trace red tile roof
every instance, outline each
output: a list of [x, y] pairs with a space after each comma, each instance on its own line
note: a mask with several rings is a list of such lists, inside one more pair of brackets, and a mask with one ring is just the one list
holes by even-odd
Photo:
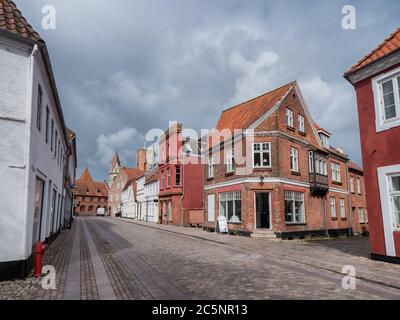
[[158, 180], [159, 176], [158, 168], [152, 171], [147, 174], [146, 175], [145, 180], [145, 184], [149, 184]]
[[6, 31], [10, 32], [14, 34], [33, 41], [38, 42], [44, 42], [40, 36], [27, 21], [22, 15], [21, 12], [14, 3], [13, 1], [9, 0], [0, 0], [0, 29]]
[[345, 75], [349, 75], [357, 71], [386, 56], [392, 53], [400, 48], [400, 28], [399, 28], [394, 32], [387, 38], [375, 49], [364, 57], [347, 71]]
[[90, 172], [88, 168], [86, 168], [83, 172], [81, 176], [77, 181], [76, 179], [76, 187], [75, 194], [77, 195], [81, 195], [103, 197], [107, 197], [108, 195], [108, 190], [106, 185], [105, 182], [98, 182], [93, 180], [91, 176]]
[[318, 132], [322, 131], [330, 135], [331, 135], [331, 133], [323, 128], [317, 123], [314, 123], [315, 127], [317, 131]]
[[285, 85], [246, 102], [240, 104], [236, 106], [223, 111], [215, 128], [220, 131], [225, 129], [229, 129], [233, 132], [234, 129], [246, 129], [265, 113], [276, 105], [296, 83], [292, 82]]

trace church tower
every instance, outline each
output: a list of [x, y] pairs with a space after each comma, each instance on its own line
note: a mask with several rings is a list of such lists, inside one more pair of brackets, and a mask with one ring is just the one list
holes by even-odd
[[110, 188], [116, 177], [119, 173], [121, 168], [120, 160], [117, 152], [116, 152], [113, 157], [110, 168], [109, 173], [109, 178], [108, 182], [109, 188]]

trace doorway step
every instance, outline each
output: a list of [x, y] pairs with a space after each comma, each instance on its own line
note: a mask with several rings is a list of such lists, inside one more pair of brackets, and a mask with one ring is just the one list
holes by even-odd
[[252, 234], [251, 235], [252, 238], [257, 239], [277, 239], [275, 232], [271, 230], [263, 230], [257, 229], [259, 230], [254, 230]]

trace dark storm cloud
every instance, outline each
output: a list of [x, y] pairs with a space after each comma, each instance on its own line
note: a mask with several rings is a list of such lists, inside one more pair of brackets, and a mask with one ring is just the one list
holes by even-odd
[[[214, 127], [222, 108], [252, 97], [294, 79], [298, 79], [315, 120], [334, 134], [334, 144], [344, 148], [356, 162], [361, 164], [356, 105], [353, 88], [341, 77], [345, 70], [396, 28], [400, 11], [397, 1], [264, 1], [193, 1], [67, 0], [40, 0], [28, 1], [16, 0], [17, 5], [46, 41], [50, 50], [67, 123], [77, 132], [80, 169], [88, 162], [95, 178], [106, 178], [109, 160], [114, 150], [118, 149], [125, 165], [133, 165], [135, 148], [143, 146], [145, 133], [152, 128], [166, 128], [169, 120], [182, 121], [186, 126], [197, 129]], [[353, 4], [357, 10], [358, 25], [356, 31], [346, 31], [341, 28], [341, 7], [346, 4]], [[46, 4], [54, 5], [57, 11], [57, 29], [53, 31], [41, 30], [41, 7]]]

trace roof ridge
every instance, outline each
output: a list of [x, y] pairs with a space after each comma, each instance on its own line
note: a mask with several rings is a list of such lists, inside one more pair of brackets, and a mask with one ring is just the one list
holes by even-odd
[[[358, 70], [359, 68], [363, 68], [375, 62], [376, 60], [369, 62], [363, 66], [362, 65], [363, 62], [374, 55], [377, 51], [382, 50], [382, 47], [390, 41], [398, 34], [400, 33], [400, 27], [396, 27], [398, 28], [394, 31], [382, 41], [373, 49], [367, 54], [365, 55], [357, 62], [350, 67], [348, 71], [346, 71], [345, 75], [347, 75], [353, 72]], [[381, 57], [379, 59], [385, 57], [390, 54], [399, 49], [399, 48], [386, 53]]]
[[258, 99], [262, 97], [272, 93], [276, 91], [280, 90], [285, 87], [291, 85], [293, 85], [297, 82], [295, 81], [291, 81], [293, 82], [286, 83], [286, 84], [272, 90], [259, 95], [255, 97], [240, 103], [236, 105], [229, 108], [223, 110], [222, 113], [226, 112], [235, 108], [242, 106], [242, 105]]

